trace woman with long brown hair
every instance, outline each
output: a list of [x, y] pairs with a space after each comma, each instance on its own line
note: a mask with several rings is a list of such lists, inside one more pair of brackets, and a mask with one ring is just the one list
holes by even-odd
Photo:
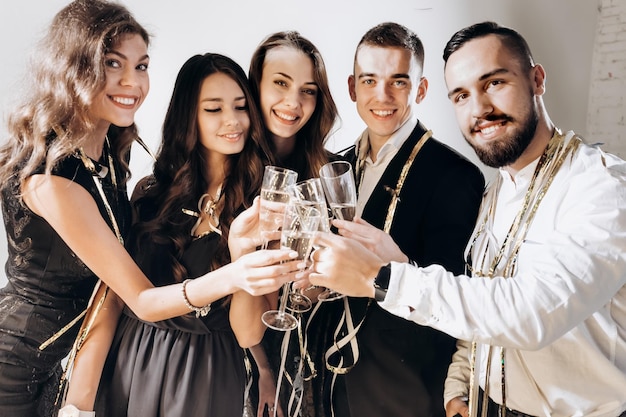
[[333, 155], [324, 146], [339, 119], [337, 108], [331, 94], [325, 64], [317, 47], [309, 40], [296, 31], [283, 31], [269, 35], [256, 49], [252, 56], [248, 75], [253, 95], [262, 113], [270, 143], [274, 164], [295, 170], [299, 174], [298, 181], [319, 176], [319, 170]]
[[[249, 76], [252, 92], [261, 110], [270, 142], [272, 163], [298, 172], [298, 181], [318, 177], [320, 168], [328, 162], [340, 158], [325, 149], [325, 144], [339, 120], [337, 108], [331, 94], [325, 64], [320, 51], [311, 41], [295, 31], [285, 31], [272, 34], [262, 41], [253, 54], [250, 65]], [[261, 347], [253, 347], [251, 351], [258, 366], [260, 374], [272, 374], [277, 377], [278, 385], [282, 399], [281, 406], [275, 404], [275, 387], [259, 384], [259, 415], [266, 406], [270, 415], [282, 416], [283, 411], [288, 415], [314, 415], [316, 406], [310, 382], [302, 384], [301, 371], [307, 367], [309, 351], [302, 355], [303, 338], [296, 337], [296, 332], [292, 332], [289, 350], [282, 349], [283, 334], [268, 331], [262, 343], [271, 355], [267, 359]], [[302, 313], [301, 317], [301, 330], [298, 334], [304, 336], [311, 313]], [[305, 292], [310, 298], [315, 299], [319, 291]], [[309, 344], [311, 356], [316, 356], [315, 345]], [[287, 356], [284, 369], [280, 364], [285, 355]], [[315, 330], [323, 338], [323, 329]], [[290, 408], [287, 404], [297, 404]]]

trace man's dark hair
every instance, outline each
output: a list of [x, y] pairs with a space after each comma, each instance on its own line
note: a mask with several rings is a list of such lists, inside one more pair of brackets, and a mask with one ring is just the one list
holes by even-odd
[[357, 47], [357, 53], [362, 45], [368, 45], [382, 47], [395, 47], [408, 50], [412, 53], [419, 65], [423, 68], [424, 62], [424, 48], [422, 43], [416, 33], [404, 26], [393, 22], [384, 22], [372, 28], [365, 33], [361, 39]]
[[490, 35], [494, 35], [498, 37], [507, 48], [517, 57], [522, 68], [527, 67], [532, 67], [535, 63], [526, 41], [519, 33], [512, 29], [501, 26], [494, 22], [486, 21], [484, 22], [475, 24], [462, 29], [455, 33], [447, 43], [444, 49], [443, 58], [446, 65], [450, 56], [468, 42], [472, 40]]

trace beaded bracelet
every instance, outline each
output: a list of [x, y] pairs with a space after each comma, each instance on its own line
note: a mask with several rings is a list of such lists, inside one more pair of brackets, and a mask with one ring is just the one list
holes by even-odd
[[187, 283], [192, 279], [185, 279], [182, 284], [182, 291], [183, 299], [185, 304], [191, 311], [195, 312], [197, 318], [206, 316], [209, 312], [211, 308], [211, 303], [208, 304], [202, 307], [198, 307], [191, 304], [187, 296], [186, 287]]

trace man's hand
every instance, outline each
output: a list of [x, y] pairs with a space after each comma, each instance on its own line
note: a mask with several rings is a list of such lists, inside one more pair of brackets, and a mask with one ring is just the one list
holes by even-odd
[[469, 417], [469, 409], [464, 397], [456, 397], [449, 401], [446, 405], [446, 417], [453, 417], [457, 415], [464, 417]]
[[332, 289], [343, 294], [356, 297], [368, 297], [373, 298], [374, 294], [373, 281], [381, 267], [387, 263], [382, 260], [373, 252], [369, 250], [358, 241], [330, 233], [320, 233], [315, 237], [315, 242], [320, 248], [315, 250], [311, 256], [313, 263], [308, 276], [310, 283]]
[[386, 263], [393, 261], [400, 262], [408, 262], [408, 258], [401, 250], [389, 234], [373, 226], [361, 218], [355, 218], [354, 221], [333, 220], [333, 225], [337, 228], [340, 235], [356, 240], [368, 249], [373, 252], [382, 260]]

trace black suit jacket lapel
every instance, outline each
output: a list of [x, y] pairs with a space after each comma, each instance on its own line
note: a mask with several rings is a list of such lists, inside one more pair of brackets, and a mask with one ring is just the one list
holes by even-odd
[[362, 218], [381, 230], [384, 226], [385, 220], [392, 196], [390, 190], [395, 189], [397, 183], [404, 164], [409, 157], [416, 143], [423, 135], [426, 131], [425, 127], [419, 122], [416, 127], [389, 164], [373, 191], [364, 208]]

